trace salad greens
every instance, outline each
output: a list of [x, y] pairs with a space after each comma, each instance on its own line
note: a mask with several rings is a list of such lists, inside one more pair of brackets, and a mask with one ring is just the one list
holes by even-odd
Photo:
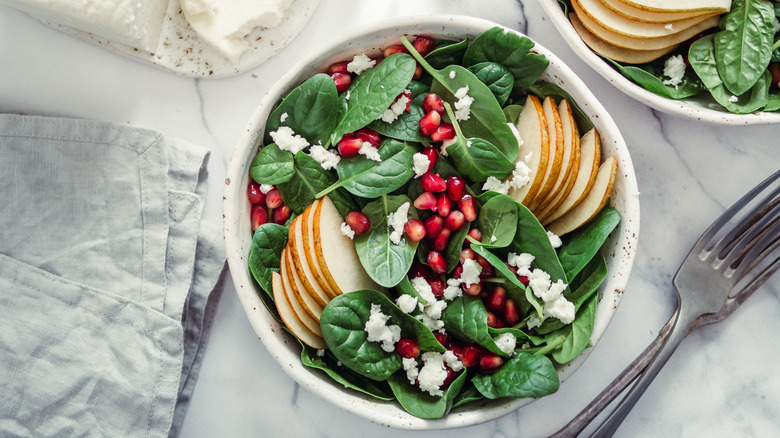
[[[381, 290], [363, 289], [335, 296], [322, 310], [319, 320], [327, 350], [317, 350], [302, 343], [301, 362], [346, 388], [381, 401], [394, 401], [419, 418], [441, 418], [454, 407], [481, 400], [509, 397], [539, 397], [555, 392], [559, 386], [557, 369], [577, 357], [588, 346], [595, 319], [599, 286], [606, 277], [606, 264], [599, 251], [620, 220], [619, 212], [607, 206], [587, 225], [564, 237], [561, 247], [554, 247], [550, 236], [530, 210], [506, 194], [480, 189], [487, 177], [505, 178], [512, 174], [519, 149], [518, 138], [507, 123], [515, 122], [527, 93], [571, 99], [559, 86], [537, 82], [549, 63], [542, 55], [531, 52], [533, 41], [496, 27], [470, 40], [440, 41], [425, 57], [404, 37], [400, 38], [409, 53], [394, 53], [356, 77], [345, 91], [338, 93], [331, 77], [318, 73], [285, 96], [268, 119], [263, 146], [252, 162], [249, 175], [259, 184], [275, 185], [294, 214], [299, 215], [316, 200], [328, 195], [343, 218], [350, 212], [361, 212], [370, 220], [370, 228], [353, 239], [360, 264]], [[435, 293], [430, 281], [413, 273], [417, 270], [431, 271], [429, 255], [433, 242], [393, 238], [397, 225], [388, 217], [409, 204], [408, 219], [426, 220], [439, 217], [433, 210], [410, 207], [424, 191], [414, 159], [433, 144], [429, 136], [420, 134], [420, 121], [426, 113], [424, 99], [428, 93], [436, 93], [445, 101], [445, 118], [458, 134], [444, 156], [437, 153], [430, 172], [442, 178], [463, 178], [466, 196], [474, 198], [476, 214], [465, 226], [446, 230], [449, 240], [441, 252], [447, 269], [431, 277], [449, 288]], [[384, 138], [378, 151], [380, 162], [361, 155], [341, 158], [334, 170], [327, 170], [304, 150], [293, 153], [275, 143], [269, 132], [287, 126], [311, 145], [336, 146], [343, 136], [368, 126]], [[258, 286], [258, 293], [277, 319], [271, 278], [280, 268], [281, 253], [287, 244], [289, 225], [263, 224], [256, 229], [250, 250], [249, 268]], [[526, 272], [569, 286], [559, 296], [575, 309], [573, 318], [565, 324], [510, 258], [532, 255]], [[482, 295], [504, 291], [506, 300], [501, 326], [488, 322], [500, 312], [482, 296], [464, 293], [467, 261], [461, 260], [464, 248], [472, 250], [471, 267], [479, 266], [480, 282], [486, 285]], [[399, 354], [401, 346], [389, 348], [366, 328], [378, 318], [395, 327], [401, 339], [415, 341], [421, 355], [414, 359]], [[429, 359], [450, 371], [439, 390], [423, 389]], [[412, 94], [408, 109], [390, 123], [377, 118], [404, 93]], [[458, 119], [449, 104], [457, 102], [464, 88], [473, 99], [468, 117]], [[593, 128], [584, 113], [571, 101], [581, 130]], [[417, 64], [422, 65], [423, 77], [413, 79]], [[475, 238], [469, 230], [480, 230], [482, 238]], [[402, 300], [414, 302], [413, 306], [400, 305]]]

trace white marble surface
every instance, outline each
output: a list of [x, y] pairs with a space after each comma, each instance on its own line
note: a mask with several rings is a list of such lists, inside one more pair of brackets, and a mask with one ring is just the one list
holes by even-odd
[[[465, 436], [494, 437], [544, 437], [566, 423], [654, 338], [672, 312], [671, 278], [689, 248], [712, 219], [756, 183], [779, 168], [778, 126], [720, 127], [699, 124], [658, 113], [621, 94], [581, 62], [565, 44], [534, 0], [444, 1], [323, 0], [309, 25], [293, 43], [264, 65], [234, 77], [216, 80], [180, 77], [61, 34], [10, 8], [0, 5], [0, 112], [62, 115], [120, 122], [155, 129], [211, 148], [208, 217], [215, 221], [220, 219], [221, 184], [234, 143], [255, 106], [274, 81], [305, 51], [315, 50], [321, 42], [334, 38], [340, 28], [396, 15], [437, 12], [477, 16], [522, 30], [556, 53], [587, 82], [619, 125], [632, 153], [641, 192], [642, 225], [634, 271], [617, 315], [591, 357], [556, 393], [497, 420], [456, 432]], [[686, 339], [615, 436], [622, 437], [780, 437], [780, 340], [780, 279], [771, 280], [725, 322], [700, 329]], [[252, 332], [228, 280], [182, 436], [189, 437], [231, 436], [236, 437], [340, 436], [447, 437], [450, 431], [406, 432], [381, 427], [342, 411], [298, 387], [277, 365]]]

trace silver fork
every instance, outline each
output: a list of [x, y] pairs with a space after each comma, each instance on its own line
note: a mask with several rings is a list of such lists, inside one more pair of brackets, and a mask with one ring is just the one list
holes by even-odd
[[611, 437], [638, 400], [687, 334], [704, 325], [721, 321], [727, 317], [780, 267], [780, 254], [776, 251], [780, 243], [780, 170], [750, 191], [719, 217], [701, 236], [683, 262], [673, 280], [677, 300], [674, 314], [661, 330], [657, 338], [601, 393], [569, 423], [551, 437], [559, 438], [576, 436], [591, 422], [636, 378], [635, 384], [620, 402], [591, 435], [595, 437]]

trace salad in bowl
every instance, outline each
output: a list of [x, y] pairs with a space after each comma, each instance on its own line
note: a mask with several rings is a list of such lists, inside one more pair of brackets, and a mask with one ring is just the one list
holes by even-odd
[[614, 124], [583, 84], [553, 55], [522, 34], [483, 20], [460, 17], [403, 17], [360, 32], [295, 67], [260, 104], [232, 158], [225, 190], [225, 237], [231, 271], [249, 320], [270, 352], [296, 381], [338, 405], [381, 424], [409, 428], [456, 427], [488, 420], [555, 391], [597, 343], [617, 306], [632, 264], [638, 230], [638, 193], [628, 152]]

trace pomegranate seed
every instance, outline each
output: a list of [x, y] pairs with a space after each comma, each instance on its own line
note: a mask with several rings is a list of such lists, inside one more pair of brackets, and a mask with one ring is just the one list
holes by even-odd
[[388, 57], [394, 54], [401, 53], [408, 53], [408, 51], [403, 45], [397, 44], [393, 44], [395, 45], [390, 45], [385, 48], [384, 51], [384, 57]]
[[413, 46], [416, 51], [420, 53], [423, 57], [430, 53], [435, 47], [435, 39], [425, 36], [418, 36], [413, 43]]
[[424, 223], [426, 234], [430, 239], [434, 239], [439, 233], [443, 229], [444, 219], [436, 214], [425, 219]]
[[490, 293], [487, 289], [483, 288], [483, 289], [480, 293], [479, 297], [482, 302], [485, 303], [488, 301], [490, 294]]
[[437, 297], [437, 298], [443, 296], [444, 290], [447, 286], [445, 281], [439, 277], [435, 277], [427, 280], [432, 290], [433, 295]]
[[450, 275], [453, 276], [451, 277], [459, 280], [462, 274], [463, 268], [461, 264], [459, 264], [451, 271]]
[[342, 61], [332, 64], [328, 69], [328, 74], [331, 75], [335, 73], [340, 73], [349, 75], [350, 74], [347, 68], [348, 65], [350, 61]]
[[437, 196], [437, 210], [439, 215], [443, 217], [447, 217], [451, 211], [452, 203], [448, 197], [445, 193], [442, 193]]
[[264, 203], [266, 196], [267, 195], [260, 190], [260, 184], [252, 180], [247, 187], [247, 195], [248, 199], [251, 204], [259, 204]]
[[409, 339], [399, 339], [397, 346], [397, 350], [400, 355], [405, 358], [415, 358], [419, 356], [421, 352], [419, 342], [415, 340]]
[[440, 193], [445, 191], [447, 187], [445, 180], [440, 177], [439, 174], [435, 174], [430, 172], [426, 172], [421, 179], [421, 183], [422, 189], [428, 192], [436, 193]]
[[277, 224], [284, 225], [289, 219], [293, 211], [287, 206], [283, 204], [279, 207], [272, 210], [272, 221]]
[[503, 359], [499, 356], [493, 353], [487, 352], [480, 357], [480, 368], [485, 371], [489, 371], [494, 370], [500, 367], [503, 363]]
[[504, 310], [506, 299], [506, 290], [502, 287], [498, 286], [493, 289], [490, 293], [487, 301], [485, 304], [487, 309], [495, 313], [502, 313]]
[[456, 132], [452, 124], [448, 122], [443, 122], [437, 127], [435, 131], [430, 134], [431, 138], [433, 142], [440, 142], [453, 139], [456, 137]]
[[445, 109], [443, 100], [437, 94], [433, 93], [429, 93], [424, 97], [423, 104], [424, 109], [426, 113], [432, 111], [437, 111], [440, 115], [444, 113]]
[[520, 316], [518, 311], [516, 302], [512, 299], [507, 299], [505, 303], [504, 312], [504, 320], [508, 326], [514, 326], [518, 324], [521, 320]]
[[463, 349], [463, 357], [461, 360], [465, 367], [471, 367], [477, 365], [483, 353], [483, 349], [477, 344], [467, 344]]
[[431, 172], [438, 158], [438, 153], [436, 149], [432, 147], [427, 147], [422, 150], [422, 153], [428, 158], [429, 162], [429, 166], [427, 170], [427, 172]]
[[436, 207], [437, 201], [436, 196], [430, 192], [426, 191], [416, 198], [413, 203], [414, 207], [420, 210], [426, 210], [430, 209], [436, 212]]
[[507, 269], [509, 269], [512, 273], [516, 275], [517, 273], [517, 267], [511, 266], [508, 262], [504, 262], [505, 265]]
[[347, 89], [350, 86], [352, 77], [348, 74], [340, 73], [336, 72], [336, 73], [331, 74], [331, 79], [332, 78], [336, 86], [337, 92], [341, 93]]
[[466, 183], [464, 179], [458, 176], [451, 176], [446, 179], [447, 191], [447, 195], [452, 201], [457, 202], [461, 200], [465, 193], [465, 189]]
[[491, 328], [495, 328], [498, 320], [494, 313], [490, 311], [487, 311], [487, 326]]
[[521, 283], [525, 286], [528, 286], [530, 282], [529, 278], [527, 276], [519, 275], [518, 274], [518, 278]]
[[445, 228], [440, 230], [440, 231], [433, 240], [431, 247], [434, 251], [442, 252], [446, 249], [449, 239], [451, 232], [451, 230]]
[[423, 277], [427, 278], [431, 275], [431, 271], [429, 267], [423, 264], [418, 262], [414, 262], [409, 272], [409, 277], [412, 278]]
[[470, 237], [475, 241], [477, 242], [481, 242], [482, 238], [482, 234], [480, 230], [476, 228], [471, 228], [467, 234]]
[[281, 194], [277, 188], [272, 188], [266, 195], [266, 206], [270, 209], [275, 209], [283, 204], [283, 200]]
[[446, 376], [440, 388], [441, 389], [443, 390], [447, 388], [457, 376], [457, 373], [451, 369], [449, 365], [445, 365]]
[[453, 210], [447, 216], [445, 220], [445, 227], [450, 230], [454, 231], [458, 230], [464, 226], [466, 222], [465, 217], [462, 212], [457, 210]]
[[431, 111], [421, 118], [419, 122], [419, 126], [421, 131], [424, 135], [431, 135], [440, 126], [441, 122], [441, 115], [435, 111]]
[[475, 251], [470, 248], [466, 248], [461, 251], [459, 258], [461, 265], [465, 260], [469, 259], [473, 260], [477, 257]]
[[465, 346], [460, 343], [451, 343], [451, 344], [448, 349], [453, 352], [453, 353], [456, 357], [460, 361], [462, 362], [464, 357], [464, 352], [463, 350]]
[[259, 226], [264, 224], [268, 222], [268, 212], [265, 206], [261, 204], [253, 204], [251, 210], [251, 221], [252, 231], [255, 231]]
[[441, 274], [447, 271], [448, 266], [446, 261], [443, 255], [437, 251], [433, 250], [428, 253], [427, 258], [427, 262], [431, 269], [438, 274]]
[[353, 157], [357, 155], [359, 151], [363, 144], [363, 140], [353, 136], [349, 137], [348, 138], [346, 134], [337, 144], [337, 149], [339, 153], [343, 157]]
[[371, 225], [369, 218], [363, 212], [354, 211], [347, 214], [345, 218], [345, 221], [354, 232], [358, 236], [363, 234], [369, 230]]
[[433, 332], [434, 336], [439, 343], [443, 345], [446, 345], [448, 337], [446, 333], [437, 332]]
[[413, 74], [413, 79], [416, 80], [421, 78], [423, 73], [423, 69], [421, 65], [418, 63]]
[[471, 222], [475, 220], [477, 216], [476, 209], [476, 203], [474, 199], [470, 194], [466, 194], [458, 201], [458, 205], [459, 209], [464, 215], [467, 221]]
[[780, 82], [780, 63], [775, 62], [768, 65], [768, 70], [770, 71], [772, 78], [770, 82], [770, 88], [777, 89]]
[[354, 133], [355, 137], [361, 140], [361, 141], [370, 143], [372, 147], [379, 149], [378, 148], [380, 147], [382, 140], [380, 135], [375, 131], [369, 128], [362, 128]]
[[483, 257], [478, 254], [475, 260], [481, 267], [480, 276], [482, 278], [492, 277], [494, 273], [494, 269], [492, 265]]
[[416, 242], [420, 240], [425, 237], [426, 231], [423, 222], [418, 219], [409, 219], [404, 226], [404, 230], [407, 235], [411, 240]]
[[465, 293], [472, 296], [479, 296], [482, 291], [483, 287], [482, 282], [477, 282], [479, 283], [473, 283], [469, 285], [471, 286], [465, 287], [465, 282], [463, 285], [462, 283], [462, 288]]
[[495, 327], [493, 328], [502, 328], [506, 327], [506, 325], [502, 319], [498, 318], [497, 318]]

